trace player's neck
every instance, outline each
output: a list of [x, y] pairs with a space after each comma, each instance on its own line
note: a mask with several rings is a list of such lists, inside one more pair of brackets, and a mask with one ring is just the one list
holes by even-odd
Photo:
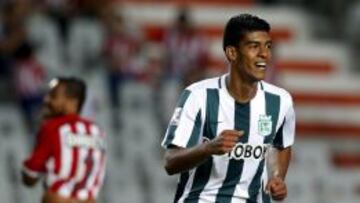
[[257, 83], [259, 82], [250, 82], [237, 77], [232, 74], [229, 74], [226, 78], [226, 86], [229, 93], [236, 101], [242, 103], [246, 103], [250, 101], [251, 99], [255, 97], [257, 90]]
[[78, 114], [77, 107], [74, 105], [70, 104], [66, 106], [64, 110], [64, 114], [66, 115], [69, 115]]

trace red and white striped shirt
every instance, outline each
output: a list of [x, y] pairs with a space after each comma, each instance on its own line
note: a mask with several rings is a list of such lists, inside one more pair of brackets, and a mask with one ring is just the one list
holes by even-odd
[[24, 161], [24, 172], [30, 176], [36, 178], [43, 174], [45, 175], [45, 183], [47, 190], [66, 198], [74, 198], [82, 200], [96, 199], [99, 191], [102, 185], [105, 173], [106, 151], [105, 134], [101, 131], [97, 125], [77, 115], [73, 114], [47, 120], [42, 126], [38, 134], [36, 145], [30, 157]]

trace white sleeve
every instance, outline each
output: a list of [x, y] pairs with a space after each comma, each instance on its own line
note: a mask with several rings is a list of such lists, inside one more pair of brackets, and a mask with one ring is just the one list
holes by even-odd
[[293, 105], [292, 98], [289, 96], [288, 104], [286, 112], [282, 123], [280, 127], [276, 133], [273, 143], [274, 147], [282, 149], [290, 146], [293, 145], [295, 137], [295, 125], [296, 121], [294, 108]]
[[177, 106], [174, 111], [173, 115], [168, 126], [165, 136], [162, 142], [162, 146], [167, 149], [171, 145], [175, 145], [179, 147], [188, 148], [193, 146], [197, 144], [200, 137], [202, 124], [201, 117], [201, 109], [195, 96], [190, 90], [184, 90], [179, 99]]

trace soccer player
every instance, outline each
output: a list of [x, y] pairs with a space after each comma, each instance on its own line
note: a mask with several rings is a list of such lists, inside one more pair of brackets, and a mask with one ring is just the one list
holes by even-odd
[[50, 83], [50, 88], [44, 99], [44, 120], [38, 133], [35, 147], [28, 159], [25, 160], [23, 166], [23, 183], [28, 186], [34, 186], [43, 175], [45, 189], [42, 200], [43, 203], [94, 203], [102, 184], [105, 171], [105, 160], [106, 156], [105, 145], [105, 135], [96, 124], [86, 119], [79, 116], [83, 104], [86, 96], [86, 87], [84, 82], [76, 78], [55, 78]]
[[[272, 41], [270, 35], [270, 26], [264, 19], [248, 14], [233, 16], [226, 24], [223, 40], [223, 48], [227, 59], [230, 65], [229, 72], [222, 76], [197, 82], [186, 88], [181, 95], [162, 144], [166, 148], [165, 157], [165, 169], [169, 175], [181, 173], [174, 202], [206, 203], [211, 202], [228, 203], [257, 203], [268, 202], [272, 200], [283, 200], [287, 195], [285, 179], [291, 155], [291, 146], [294, 141], [295, 115], [291, 96], [287, 91], [263, 81], [267, 67], [270, 62]], [[269, 160], [267, 155], [273, 158]]]

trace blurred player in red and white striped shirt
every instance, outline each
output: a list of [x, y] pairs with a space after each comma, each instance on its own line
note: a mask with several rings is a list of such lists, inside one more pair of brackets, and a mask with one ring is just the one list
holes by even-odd
[[84, 82], [75, 78], [58, 78], [50, 81], [50, 89], [44, 99], [44, 120], [38, 133], [35, 147], [28, 159], [24, 160], [23, 171], [23, 181], [25, 185], [32, 186], [43, 176], [45, 188], [42, 203], [95, 203], [104, 178], [105, 172], [106, 150], [105, 136], [98, 126], [92, 122], [79, 116], [80, 111], [86, 96], [86, 86]]

